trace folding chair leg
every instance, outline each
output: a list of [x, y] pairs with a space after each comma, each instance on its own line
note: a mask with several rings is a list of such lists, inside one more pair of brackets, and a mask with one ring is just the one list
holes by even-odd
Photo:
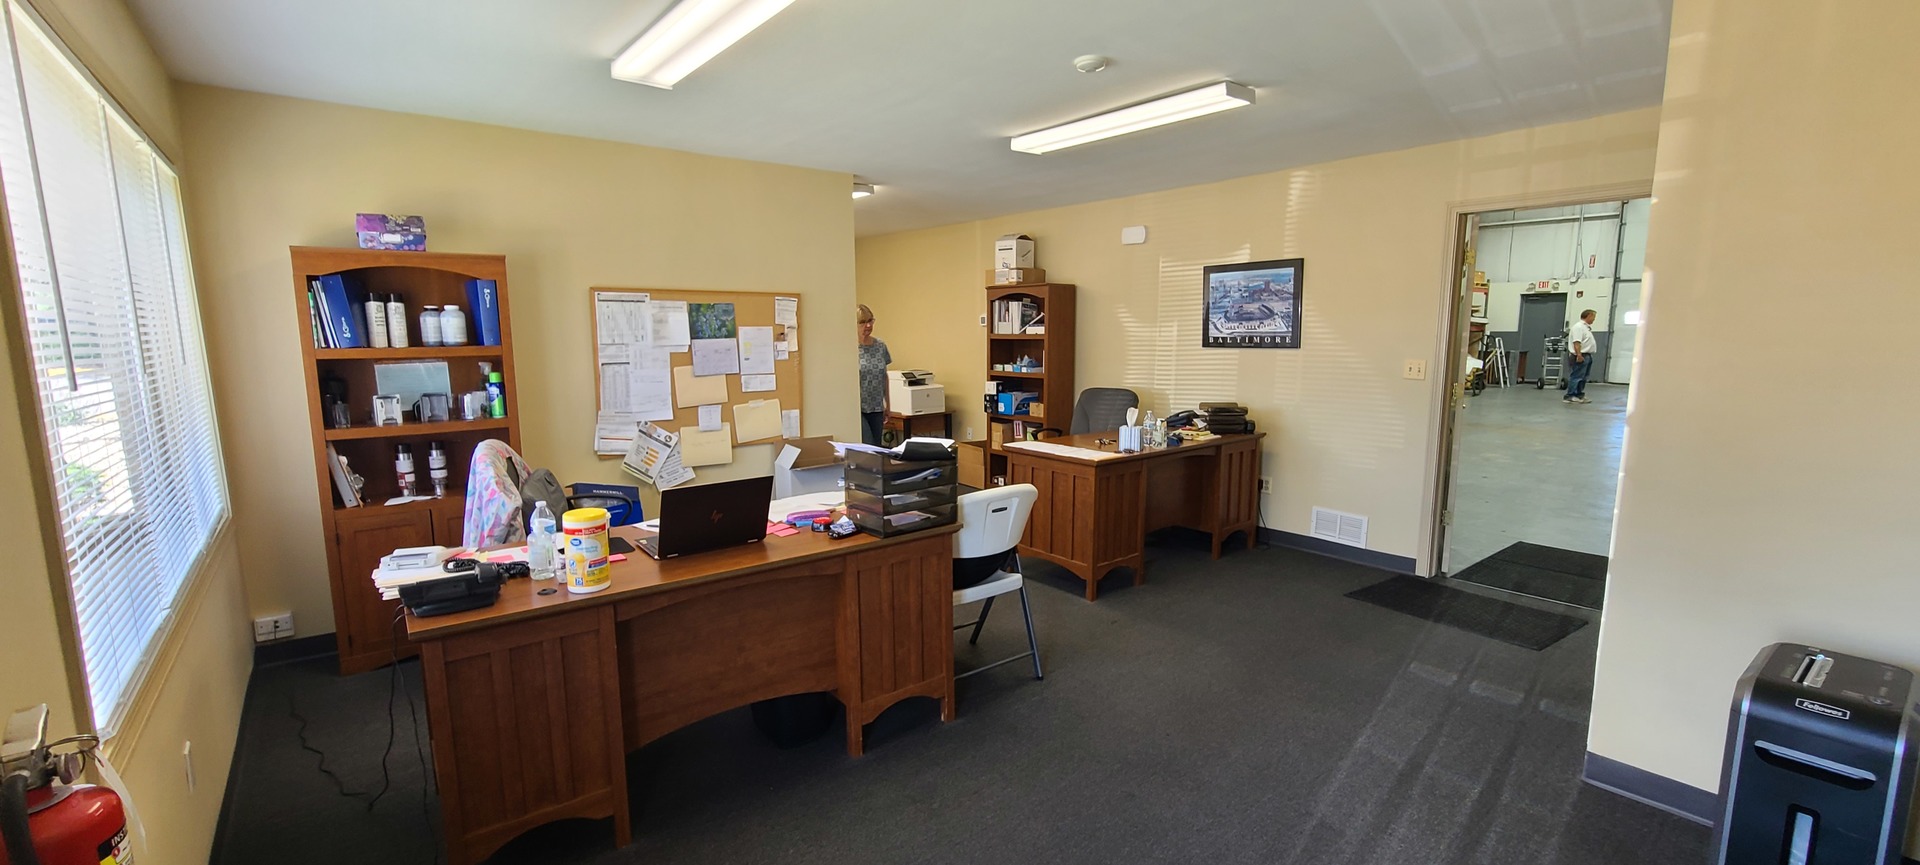
[[1019, 590], [1034, 672], [1035, 680], [1043, 679], [1042, 667], [1026, 588], [1023, 582]]
[[984, 602], [981, 610], [973, 628], [969, 641], [970, 644], [977, 644], [977, 641], [995, 599], [989, 596]]

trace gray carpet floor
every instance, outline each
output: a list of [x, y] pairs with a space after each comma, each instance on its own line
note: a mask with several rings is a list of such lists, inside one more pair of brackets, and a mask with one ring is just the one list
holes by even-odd
[[[606, 821], [566, 821], [523, 834], [491, 861], [498, 863], [1163, 863], [1628, 863], [1704, 861], [1707, 829], [1580, 783], [1597, 627], [1586, 627], [1542, 652], [1529, 651], [1341, 597], [1388, 574], [1284, 548], [1235, 551], [1212, 563], [1200, 537], [1175, 529], [1152, 539], [1147, 586], [1131, 587], [1124, 572], [1109, 579], [1095, 605], [1082, 601], [1077, 581], [1048, 566], [1032, 566], [1034, 610], [1048, 677], [1038, 682], [1018, 663], [960, 682], [958, 721], [941, 725], [929, 700], [896, 705], [870, 729], [867, 757], [846, 758], [838, 726], [819, 741], [784, 752], [764, 739], [744, 708], [695, 723], [629, 756], [635, 843], [616, 851]], [[424, 786], [406, 699], [397, 697], [390, 791], [369, 812], [366, 799], [343, 797], [301, 743], [290, 705], [307, 719], [306, 736], [351, 793], [377, 790], [388, 736], [388, 671], [339, 678], [329, 656], [255, 670], [214, 863], [435, 862], [436, 803]], [[959, 642], [960, 664], [1012, 654], [1024, 644], [1017, 608], [1003, 602], [974, 650]], [[420, 704], [417, 664], [399, 668], [415, 705]]]

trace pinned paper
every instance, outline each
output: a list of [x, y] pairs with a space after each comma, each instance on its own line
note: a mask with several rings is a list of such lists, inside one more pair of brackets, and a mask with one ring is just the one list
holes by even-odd
[[742, 393], [763, 392], [770, 392], [777, 390], [776, 376], [772, 374], [760, 375], [750, 375], [744, 374], [740, 376], [741, 388]]
[[679, 409], [727, 402], [728, 397], [725, 376], [704, 377], [695, 375], [692, 366], [674, 366], [672, 376], [675, 404]]
[[595, 306], [598, 342], [602, 344], [647, 344], [651, 342], [651, 324], [648, 294], [628, 292], [595, 292]]
[[692, 368], [695, 375], [704, 377], [724, 375], [741, 372], [739, 344], [735, 338], [721, 339], [694, 339], [691, 344]]
[[649, 303], [652, 344], [656, 346], [671, 346], [683, 352], [690, 341], [688, 305], [685, 301], [663, 301]]
[[729, 424], [722, 424], [718, 431], [682, 430], [680, 444], [682, 461], [689, 467], [731, 464], [733, 459], [732, 440]]
[[782, 437], [788, 439], [796, 439], [801, 437], [800, 409], [790, 409], [781, 411]]
[[768, 375], [774, 373], [774, 327], [740, 327], [738, 339], [739, 347], [738, 371], [743, 374]]
[[716, 431], [722, 429], [722, 406], [717, 404], [698, 406], [698, 429], [702, 431]]
[[776, 325], [797, 326], [797, 306], [798, 298], [792, 297], [774, 297], [774, 321]]
[[751, 402], [733, 405], [733, 426], [739, 435], [737, 439], [741, 444], [777, 438], [781, 436], [781, 405], [779, 399], [753, 400]]

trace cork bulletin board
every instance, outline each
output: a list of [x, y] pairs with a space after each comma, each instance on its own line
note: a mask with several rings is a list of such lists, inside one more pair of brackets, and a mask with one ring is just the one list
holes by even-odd
[[[700, 307], [695, 305], [731, 305], [734, 339], [739, 340], [741, 329], [772, 328], [774, 344], [789, 347], [774, 357], [771, 390], [745, 391], [742, 386], [757, 375], [736, 373], [688, 378], [689, 371], [676, 370], [668, 375], [673, 403], [671, 419], [660, 413], [654, 423], [674, 432], [699, 428], [699, 405], [678, 406], [683, 399], [683, 382], [715, 390], [708, 396], [718, 400], [722, 420], [732, 426], [736, 408], [762, 401], [778, 400], [781, 412], [803, 411], [801, 341], [797, 326], [798, 295], [768, 292], [681, 290], [594, 287], [590, 291], [594, 339], [588, 347], [595, 374], [597, 409], [601, 413], [621, 410], [609, 407], [609, 398], [620, 399], [617, 383], [603, 379], [603, 366], [609, 356], [619, 357], [613, 346], [627, 339], [631, 329], [625, 321], [656, 301], [687, 304], [693, 311], [693, 336], [713, 336], [721, 317], [714, 312], [725, 307]], [[693, 354], [688, 348], [666, 352], [669, 367], [694, 367]], [[738, 428], [733, 429], [733, 446], [779, 441], [779, 433], [742, 439]], [[633, 370], [640, 370], [640, 353], [646, 342], [634, 342]], [[784, 323], [777, 311], [784, 304], [793, 324]], [[724, 398], [712, 379], [724, 379]], [[621, 455], [601, 452], [602, 459], [617, 459]], [[764, 385], [764, 374], [756, 379]]]

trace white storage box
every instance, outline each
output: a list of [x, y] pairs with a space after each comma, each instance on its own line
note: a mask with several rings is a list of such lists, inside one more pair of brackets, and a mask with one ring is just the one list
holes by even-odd
[[995, 243], [995, 269], [1036, 268], [1036, 259], [1033, 239], [1024, 235], [1007, 234], [997, 239]]

